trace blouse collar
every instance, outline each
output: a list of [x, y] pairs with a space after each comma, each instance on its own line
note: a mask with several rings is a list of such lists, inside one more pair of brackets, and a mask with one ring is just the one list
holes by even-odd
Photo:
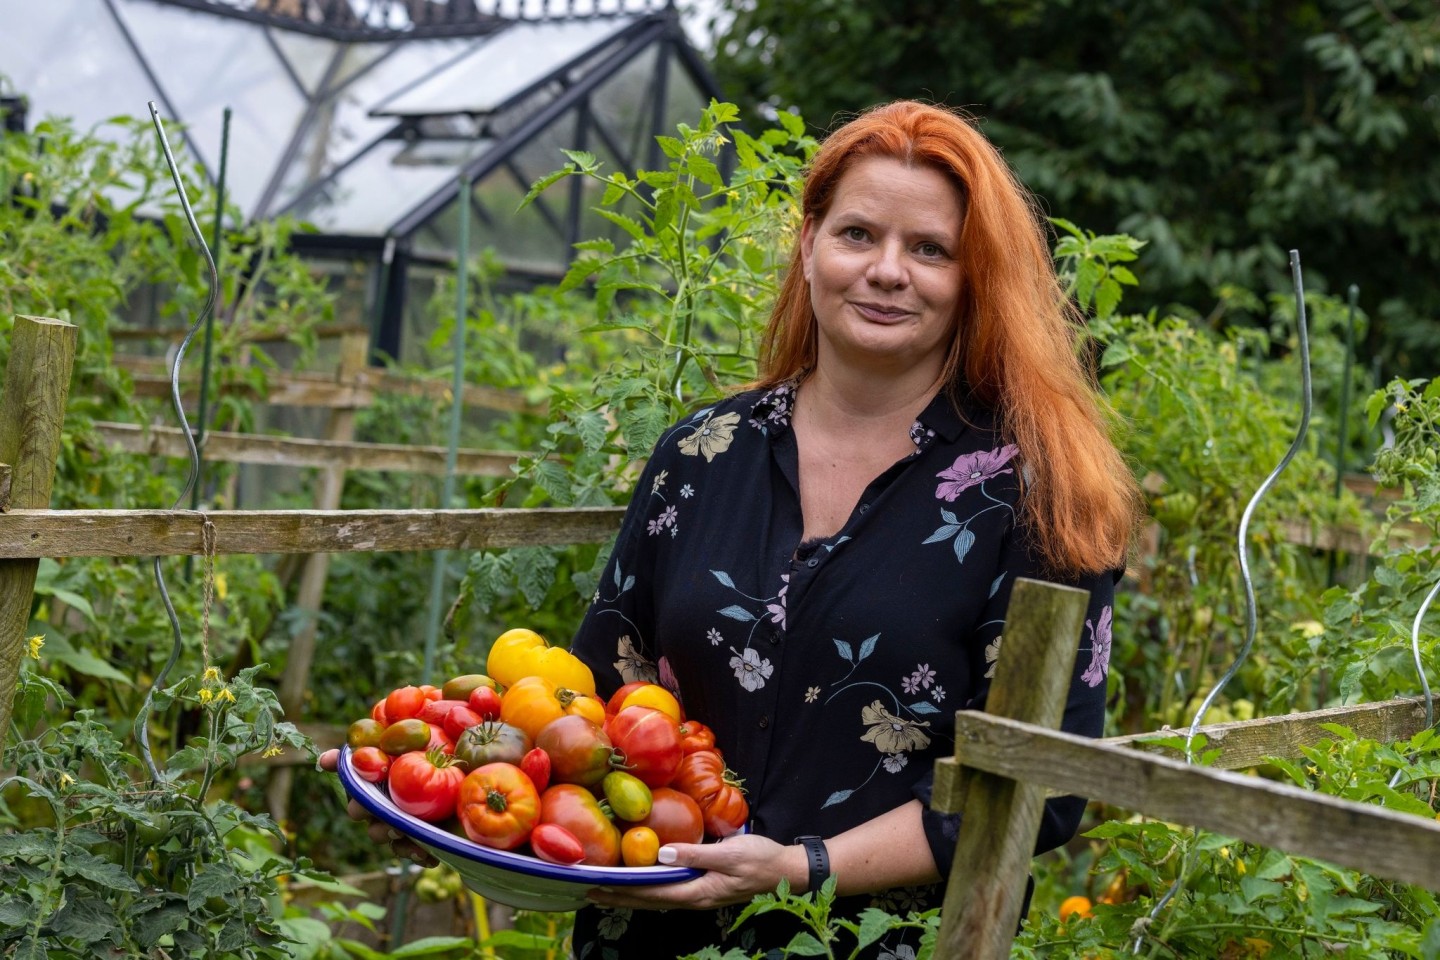
[[[749, 425], [773, 439], [788, 432], [800, 383], [797, 377], [764, 391], [752, 406]], [[945, 391], [941, 391], [931, 401], [910, 427], [910, 439], [921, 450], [938, 434], [948, 442], [954, 442], [964, 431], [966, 424]]]

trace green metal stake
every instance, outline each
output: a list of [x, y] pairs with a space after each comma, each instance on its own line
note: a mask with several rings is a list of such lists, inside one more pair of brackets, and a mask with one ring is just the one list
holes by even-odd
[[[1345, 344], [1345, 357], [1341, 387], [1338, 432], [1334, 466], [1335, 474], [1333, 489], [1333, 498], [1338, 506], [1343, 487], [1350, 408], [1351, 385], [1354, 356], [1353, 348], [1358, 297], [1359, 290], [1358, 285], [1353, 284], [1348, 287], [1348, 313]], [[1336, 582], [1336, 553], [1332, 550], [1329, 555], [1327, 581], [1332, 587]]]
[[[215, 261], [219, 263], [222, 253], [223, 225], [228, 159], [228, 147], [232, 110], [227, 106], [223, 111], [221, 152], [217, 188], [217, 198], [211, 244]], [[204, 329], [202, 367], [196, 428], [196, 444], [199, 448], [203, 443], [207, 418], [208, 389], [211, 371], [214, 315], [219, 310], [211, 312]], [[198, 509], [203, 485], [203, 457], [200, 474], [192, 492], [192, 509]]]
[[[471, 191], [471, 180], [463, 175], [460, 182], [456, 280], [457, 284], [455, 317], [452, 341], [453, 364], [452, 403], [446, 461], [440, 509], [449, 509], [454, 495], [457, 454], [463, 409], [464, 355], [467, 309], [469, 226]], [[429, 683], [432, 676], [441, 615], [440, 608], [449, 551], [439, 550], [434, 554], [421, 683]]]

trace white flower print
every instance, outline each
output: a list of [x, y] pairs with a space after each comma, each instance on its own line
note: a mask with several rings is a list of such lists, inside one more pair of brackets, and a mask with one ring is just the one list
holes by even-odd
[[668, 470], [662, 470], [655, 478], [652, 485], [652, 495], [656, 494], [664, 485], [668, 476]]
[[788, 590], [789, 574], [781, 574], [782, 584], [774, 601], [767, 604], [766, 609], [770, 616], [772, 623], [778, 624], [782, 630], [786, 630], [786, 594]]
[[678, 534], [678, 526], [670, 527], [670, 534], [674, 539]]
[[1003, 637], [996, 637], [996, 639], [989, 643], [986, 647], [984, 653], [985, 659], [988, 665], [984, 677], [988, 679], [993, 679]]
[[723, 638], [718, 629], [710, 628], [707, 632], [706, 636], [712, 646], [717, 646], [722, 642]]
[[816, 686], [808, 687], [805, 694], [805, 703], [813, 703], [818, 699], [820, 692], [820, 688]]
[[745, 690], [753, 692], [762, 688], [773, 672], [773, 666], [769, 660], [761, 657], [757, 650], [749, 647], [740, 654], [731, 647], [732, 653], [737, 654], [730, 659], [729, 665], [735, 672], [735, 676]]
[[945, 692], [942, 686], [936, 684], [931, 691], [931, 698], [937, 703], [942, 702], [945, 697]]
[[1095, 687], [1103, 682], [1108, 671], [1112, 642], [1113, 614], [1112, 607], [1107, 605], [1102, 610], [1097, 625], [1087, 619], [1086, 626], [1091, 632], [1092, 641], [1091, 660], [1081, 678], [1091, 687]]
[[740, 420], [740, 414], [732, 412], [716, 418], [713, 413], [707, 416], [704, 422], [694, 428], [694, 432], [679, 441], [678, 448], [681, 453], [692, 456], [703, 455], [708, 463], [718, 454], [728, 450], [733, 440], [734, 431]]
[[620, 938], [626, 931], [633, 912], [630, 908], [616, 908], [600, 907], [602, 916], [598, 924], [598, 931], [602, 938], [614, 940]]
[[908, 759], [906, 755], [901, 753], [887, 755], [883, 761], [883, 765], [886, 770], [891, 773], [898, 773], [906, 766]]
[[617, 645], [618, 658], [613, 665], [626, 683], [639, 681], [654, 683], [658, 681], [659, 675], [656, 665], [640, 652], [629, 635], [624, 635], [619, 638]]
[[688, 499], [694, 495], [694, 489], [689, 483], [683, 485], [680, 491], [680, 497]]

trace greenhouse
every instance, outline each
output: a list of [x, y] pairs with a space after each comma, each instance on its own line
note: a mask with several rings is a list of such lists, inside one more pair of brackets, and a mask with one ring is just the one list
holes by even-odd
[[15, 124], [57, 114], [84, 130], [117, 115], [145, 116], [148, 101], [182, 126], [184, 144], [214, 185], [224, 170], [226, 198], [248, 222], [288, 214], [315, 226], [295, 239], [312, 258], [335, 261], [337, 270], [367, 269], [361, 303], [349, 305], [371, 325], [376, 351], [400, 358], [408, 307], [426, 297], [435, 268], [453, 263], [461, 179], [471, 182], [472, 249], [491, 249], [519, 284], [554, 279], [564, 272], [576, 241], [615, 230], [592, 212], [596, 197], [575, 181], [568, 193], [547, 195], [522, 212], [515, 210], [532, 182], [563, 164], [562, 148], [589, 151], [609, 169], [632, 170], [659, 162], [655, 135], [694, 115], [719, 92], [669, 2], [616, 0], [470, 4], [407, 0], [57, 0], [11, 10], [0, 43], [0, 88], [16, 105], [6, 121]]

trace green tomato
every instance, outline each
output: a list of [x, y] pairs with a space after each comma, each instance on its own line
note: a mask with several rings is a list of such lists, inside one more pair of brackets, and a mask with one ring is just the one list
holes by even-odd
[[613, 771], [606, 775], [602, 781], [602, 788], [606, 799], [615, 816], [622, 820], [634, 823], [642, 820], [651, 813], [653, 799], [651, 789], [641, 779], [622, 771]]

